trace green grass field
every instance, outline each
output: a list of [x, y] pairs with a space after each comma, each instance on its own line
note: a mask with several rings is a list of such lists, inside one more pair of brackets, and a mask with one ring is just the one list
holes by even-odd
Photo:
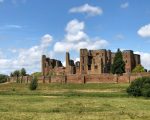
[[128, 84], [39, 84], [37, 91], [30, 91], [27, 84], [22, 84], [10, 83], [8, 84], [0, 84], [0, 120], [150, 120], [150, 100], [142, 97], [139, 98], [129, 97], [126, 92], [126, 88], [128, 87]]

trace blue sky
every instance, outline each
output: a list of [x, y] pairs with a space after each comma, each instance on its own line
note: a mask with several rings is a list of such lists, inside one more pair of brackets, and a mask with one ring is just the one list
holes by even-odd
[[69, 51], [72, 59], [77, 60], [79, 59], [79, 49], [83, 47], [90, 49], [98, 49], [105, 48], [114, 51], [118, 48], [125, 49], [130, 49], [141, 55], [142, 64], [145, 68], [150, 69], [150, 47], [149, 49], [150, 41], [150, 0], [0, 0], [0, 73], [4, 73], [9, 74], [11, 71], [25, 67], [29, 73], [40, 71], [41, 64], [40, 66], [41, 55], [45, 54], [53, 58], [60, 59], [64, 64], [65, 51]]

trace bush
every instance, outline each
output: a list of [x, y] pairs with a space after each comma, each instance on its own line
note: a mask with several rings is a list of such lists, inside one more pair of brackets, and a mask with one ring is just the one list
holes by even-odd
[[30, 87], [29, 85], [30, 90], [36, 90], [36, 89], [38, 85], [38, 81], [36, 77], [35, 77], [31, 80]]
[[6, 75], [0, 74], [0, 83], [8, 82], [7, 81], [8, 76]]
[[127, 93], [130, 95], [135, 96], [139, 96], [150, 97], [150, 77], [141, 77], [143, 78], [139, 78], [131, 82], [130, 86], [127, 88]]
[[145, 71], [145, 70], [143, 66], [142, 65], [138, 65], [131, 71], [134, 73], [146, 72]]

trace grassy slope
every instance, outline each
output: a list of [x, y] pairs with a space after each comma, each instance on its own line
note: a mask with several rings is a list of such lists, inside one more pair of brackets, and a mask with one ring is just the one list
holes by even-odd
[[14, 84], [0, 84], [0, 120], [11, 120], [15, 119], [20, 120], [60, 120], [58, 119], [65, 120], [128, 120], [132, 119], [139, 120], [149, 120], [150, 116], [150, 100], [143, 98], [136, 98], [128, 97], [125, 91], [128, 85], [129, 84], [70, 84], [40, 84], [36, 91], [31, 91], [28, 89], [28, 85], [24, 84], [18, 84], [12, 83]]

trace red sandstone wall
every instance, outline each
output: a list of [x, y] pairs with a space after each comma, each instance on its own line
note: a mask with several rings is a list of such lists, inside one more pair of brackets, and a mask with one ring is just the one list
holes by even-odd
[[86, 80], [86, 83], [116, 83], [116, 79], [114, 75], [110, 74], [99, 74], [101, 75], [97, 74], [92, 74], [94, 75], [87, 75], [85, 76]]
[[81, 75], [69, 75], [65, 76], [67, 77], [67, 83], [84, 83], [84, 77]]
[[[76, 75], [78, 74], [64, 76], [60, 75], [53, 76], [49, 77], [46, 77], [42, 76], [38, 78], [38, 82], [41, 83], [129, 83], [136, 79], [137, 78], [141, 77], [148, 76], [150, 77], [150, 73], [133, 73], [135, 74], [131, 73], [133, 74], [124, 74], [121, 76], [119, 76], [111, 74], [99, 74], [83, 75]], [[22, 83], [29, 83], [32, 79], [32, 77], [30, 76], [24, 76], [22, 79]], [[16, 77], [10, 77], [10, 82], [16, 82]], [[21, 80], [21, 77], [20, 78]]]
[[121, 76], [118, 76], [118, 83], [129, 83], [130, 81], [130, 75], [126, 74], [125, 74]]
[[62, 83], [63, 81], [63, 76], [52, 76], [51, 79], [51, 83]]

